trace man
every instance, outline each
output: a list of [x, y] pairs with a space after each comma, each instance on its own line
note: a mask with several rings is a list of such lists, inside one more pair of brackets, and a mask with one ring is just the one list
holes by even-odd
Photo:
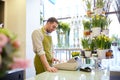
[[53, 51], [52, 47], [53, 49], [52, 42], [52, 36], [51, 38], [50, 33], [54, 31], [57, 27], [58, 26], [58, 22], [56, 18], [52, 17], [50, 17], [47, 21], [47, 22], [41, 29], [35, 30], [33, 31], [32, 36], [33, 50], [36, 54], [35, 53], [34, 64], [36, 72], [36, 74], [37, 74], [47, 71], [51, 72], [55, 72], [58, 70], [54, 67], [52, 67], [53, 60], [54, 61], [58, 61], [57, 59], [53, 58]]

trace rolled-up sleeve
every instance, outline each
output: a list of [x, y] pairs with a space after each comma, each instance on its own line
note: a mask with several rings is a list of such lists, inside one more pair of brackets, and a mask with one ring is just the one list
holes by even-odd
[[41, 32], [40, 33], [40, 29], [33, 31], [32, 35], [32, 39], [33, 49], [34, 53], [38, 54], [39, 55], [45, 54], [45, 50], [44, 52], [43, 47], [42, 41], [44, 37], [43, 36]]

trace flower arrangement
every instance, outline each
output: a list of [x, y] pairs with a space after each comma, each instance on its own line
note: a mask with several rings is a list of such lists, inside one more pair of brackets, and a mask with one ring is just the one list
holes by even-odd
[[59, 22], [59, 24], [57, 28], [58, 31], [61, 29], [64, 33], [70, 30], [70, 27], [68, 23], [63, 22]]
[[72, 52], [71, 55], [72, 53], [72, 57], [79, 56], [80, 56], [80, 52]]
[[92, 27], [100, 27], [103, 31], [104, 28], [108, 27], [111, 22], [111, 20], [107, 17], [103, 15], [96, 15], [98, 14], [92, 16]]
[[26, 68], [28, 65], [28, 60], [24, 60], [20, 58], [15, 57], [15, 52], [17, 52], [18, 51], [20, 47], [20, 43], [17, 39], [17, 36], [11, 32], [7, 29], [3, 28], [0, 28], [0, 77], [4, 75], [6, 72], [6, 71], [17, 68]]
[[112, 40], [112, 39], [105, 35], [101, 35], [103, 34], [100, 35], [95, 38], [95, 44], [98, 50], [99, 49], [101, 50], [106, 49], [110, 49], [111, 48]]
[[[59, 22], [59, 24], [56, 30], [57, 34], [58, 46], [59, 47], [69, 47], [69, 40], [70, 28], [69, 24], [64, 22]], [[66, 36], [63, 38], [61, 37]], [[65, 43], [64, 44], [64, 42], [65, 42]]]

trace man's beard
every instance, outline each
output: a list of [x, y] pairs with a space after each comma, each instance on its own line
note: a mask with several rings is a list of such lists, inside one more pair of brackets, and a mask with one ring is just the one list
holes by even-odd
[[51, 31], [47, 29], [47, 31], [46, 29], [47, 33], [51, 33]]

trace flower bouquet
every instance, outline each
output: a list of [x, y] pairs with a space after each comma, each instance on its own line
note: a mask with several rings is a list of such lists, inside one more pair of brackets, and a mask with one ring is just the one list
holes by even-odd
[[18, 51], [20, 47], [20, 43], [17, 39], [17, 36], [11, 32], [7, 29], [3, 28], [0, 28], [0, 77], [4, 76], [5, 75], [7, 71], [17, 68], [24, 68], [28, 66], [28, 61], [26, 60], [24, 60], [20, 58], [15, 57], [15, 52], [17, 52]]

